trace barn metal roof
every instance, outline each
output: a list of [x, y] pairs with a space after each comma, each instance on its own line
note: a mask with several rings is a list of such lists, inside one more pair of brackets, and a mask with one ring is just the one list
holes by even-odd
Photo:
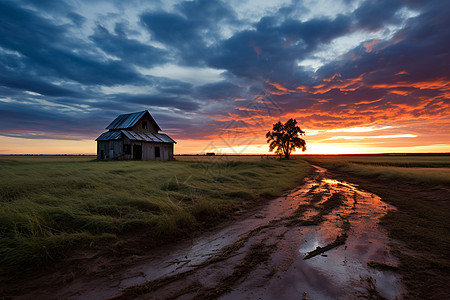
[[121, 130], [121, 131], [125, 136], [131, 140], [142, 141], [152, 142], [169, 143], [177, 143], [167, 135], [158, 133], [157, 134], [148, 132], [137, 132], [125, 130]]
[[140, 132], [136, 132], [128, 130], [118, 130], [114, 131], [109, 131], [102, 134], [95, 140], [100, 141], [118, 140], [122, 138], [122, 134], [131, 140], [136, 141], [156, 142], [161, 143], [177, 143], [171, 138], [165, 134], [160, 133]]
[[101, 134], [101, 135], [95, 140], [100, 141], [117, 140], [121, 138], [122, 134], [121, 131], [109, 131]]
[[149, 110], [144, 110], [146, 111], [135, 112], [137, 113], [124, 114], [120, 115], [110, 124], [105, 128], [108, 129], [127, 129], [131, 128], [146, 114], [148, 114], [151, 120], [154, 124], [157, 129], [158, 130], [162, 130], [161, 129], [148, 111]]

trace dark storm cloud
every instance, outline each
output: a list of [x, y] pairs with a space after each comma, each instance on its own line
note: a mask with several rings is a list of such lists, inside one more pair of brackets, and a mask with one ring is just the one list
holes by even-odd
[[184, 17], [177, 14], [162, 12], [153, 12], [142, 15], [141, 20], [149, 29], [154, 36], [155, 39], [170, 45], [176, 45], [190, 44], [191, 41], [196, 40], [200, 40], [200, 37], [197, 31], [197, 26]]
[[83, 25], [86, 20], [86, 18], [85, 18], [79, 14], [78, 14], [74, 12], [68, 12], [67, 14], [67, 18], [69, 18], [74, 24], [74, 25], [79, 27]]
[[220, 24], [236, 21], [233, 11], [223, 2], [215, 0], [197, 0], [182, 2], [175, 7], [176, 11], [171, 13], [163, 11], [151, 12], [147, 12], [141, 15], [141, 22], [149, 31], [154, 39], [159, 41], [171, 47], [176, 51], [180, 61], [187, 65], [201, 65], [204, 57], [208, 52], [206, 42], [216, 42], [220, 40]]
[[287, 18], [280, 25], [277, 19], [284, 19], [284, 16], [274, 15], [276, 16], [262, 18], [256, 25], [256, 30], [247, 30], [236, 33], [232, 37], [213, 47], [208, 60], [209, 65], [217, 68], [226, 69], [238, 76], [254, 79], [270, 79], [287, 83], [297, 81], [297, 76], [303, 76], [299, 72], [297, 62], [313, 52], [319, 44], [328, 43], [332, 40], [347, 33], [351, 25], [351, 18], [340, 15], [333, 19], [314, 19], [304, 22]]
[[439, 3], [429, 7], [425, 12], [409, 20], [404, 29], [398, 31], [391, 41], [375, 44], [374, 49], [367, 53], [363, 47], [359, 47], [353, 50], [350, 56], [356, 59], [331, 63], [320, 69], [318, 73], [326, 78], [338, 73], [346, 78], [355, 78], [365, 73], [364, 80], [368, 85], [381, 84], [392, 84], [398, 82], [416, 83], [450, 77], [447, 65], [450, 60], [449, 48], [450, 50], [450, 19], [446, 17], [450, 12], [449, 6]]
[[[28, 59], [30, 66], [53, 78], [59, 76], [85, 84], [115, 84], [133, 81], [142, 81], [142, 77], [127, 65], [117, 61], [105, 60], [98, 54], [92, 54], [89, 45], [71, 37], [67, 30], [67, 25], [56, 25], [38, 15], [33, 11], [16, 6], [16, 2], [0, 2], [0, 9], [3, 18], [0, 27], [0, 46], [11, 51], [16, 51]], [[78, 53], [73, 53], [76, 48]]]
[[235, 17], [234, 13], [231, 8], [226, 5], [226, 2], [215, 0], [195, 0], [193, 1], [187, 1], [181, 2], [176, 5], [177, 9], [186, 17], [190, 19], [198, 26], [210, 26], [224, 19], [229, 19], [230, 21], [234, 21]]
[[[151, 108], [153, 115], [164, 121], [163, 128], [177, 129], [173, 137], [198, 138], [212, 135], [227, 124], [227, 118], [237, 118], [236, 123], [248, 126], [249, 107], [261, 97], [277, 105], [273, 111], [281, 116], [297, 112], [299, 120], [318, 128], [364, 124], [404, 116], [443, 116], [446, 108], [439, 103], [448, 102], [448, 92], [438, 87], [449, 82], [450, 13], [447, 1], [390, 1], [386, 0], [364, 1], [353, 11], [343, 12], [333, 17], [312, 17], [304, 21], [297, 12], [308, 13], [300, 1], [269, 11], [253, 22], [244, 14], [237, 14], [233, 6], [224, 1], [214, 0], [181, 1], [171, 6], [145, 5], [139, 1], [130, 2], [114, 1], [105, 6], [116, 8], [114, 12], [86, 13], [86, 7], [106, 4], [101, 1], [68, 4], [64, 1], [0, 1], [0, 135], [21, 135], [37, 131], [43, 134], [29, 137], [93, 136], [92, 132], [103, 128], [118, 114]], [[392, 38], [369, 38], [340, 57], [327, 57], [327, 63], [315, 72], [298, 64], [306, 59], [316, 59], [317, 51], [335, 47], [332, 41], [355, 33], [368, 34], [387, 32], [379, 36], [386, 36], [392, 30], [396, 31]], [[220, 78], [198, 85], [143, 72], [163, 64], [224, 70]], [[418, 15], [406, 21], [405, 15], [413, 12]], [[25, 115], [27, 122], [19, 122]]]
[[[64, 114], [54, 109], [40, 105], [29, 106], [29, 104], [17, 103], [2, 103], [0, 110], [0, 127], [2, 130], [1, 135], [16, 137], [35, 138], [66, 139], [95, 138], [99, 132], [98, 128], [104, 128], [104, 123], [108, 121], [108, 118], [101, 114], [79, 113], [68, 113]], [[86, 122], [92, 124], [92, 127], [86, 126]]]
[[143, 44], [136, 40], [126, 38], [124, 24], [116, 24], [115, 31], [117, 35], [112, 34], [105, 28], [99, 25], [96, 27], [95, 34], [90, 37], [96, 44], [100, 48], [108, 54], [121, 58], [122, 62], [137, 65], [144, 67], [148, 67], [168, 61], [167, 56], [170, 54], [158, 48]]
[[64, 96], [76, 98], [84, 98], [89, 97], [85, 94], [68, 88], [63, 88], [43, 81], [31, 79], [27, 79], [22, 77], [18, 77], [4, 76], [0, 75], [0, 85], [9, 88], [28, 91], [41, 94], [42, 95], [54, 97], [59, 96]]
[[363, 2], [361, 6], [355, 10], [354, 14], [357, 21], [359, 27], [367, 29], [372, 31], [382, 29], [384, 25], [391, 24], [396, 24], [401, 22], [401, 18], [396, 14], [402, 6], [401, 1], [383, 0], [377, 0], [373, 1], [367, 1]]
[[289, 38], [291, 43], [298, 41], [304, 41], [307, 50], [311, 51], [320, 43], [328, 43], [335, 38], [343, 35], [349, 31], [351, 23], [351, 18], [343, 15], [339, 15], [334, 19], [314, 19], [304, 22], [290, 19], [285, 21], [280, 27], [280, 33], [284, 35], [285, 38]]
[[114, 97], [116, 102], [126, 102], [130, 107], [130, 104], [138, 104], [142, 105], [146, 107], [154, 107], [175, 108], [187, 112], [195, 111], [199, 108], [199, 104], [197, 101], [184, 97], [181, 98], [177, 96], [161, 95], [120, 95], [120, 94]]
[[[30, 76], [32, 71], [25, 63], [27, 60], [22, 58], [16, 54], [6, 53], [0, 53], [0, 86], [8, 89], [14, 93], [21, 93], [24, 91], [28, 91], [48, 96], [68, 96], [78, 98], [83, 98], [87, 96], [81, 92], [67, 86], [62, 87], [48, 82], [44, 79], [37, 76], [36, 77]], [[3, 92], [1, 95], [5, 95]]]
[[223, 82], [212, 83], [201, 86], [195, 89], [195, 95], [200, 98], [205, 99], [218, 100], [222, 100], [228, 98], [234, 99], [245, 95], [245, 91], [246, 87], [239, 86], [235, 84], [225, 81], [221, 81]]

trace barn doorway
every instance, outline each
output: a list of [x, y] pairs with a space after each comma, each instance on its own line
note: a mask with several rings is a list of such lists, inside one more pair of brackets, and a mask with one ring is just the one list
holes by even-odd
[[142, 146], [140, 145], [133, 145], [133, 159], [136, 160], [142, 160]]

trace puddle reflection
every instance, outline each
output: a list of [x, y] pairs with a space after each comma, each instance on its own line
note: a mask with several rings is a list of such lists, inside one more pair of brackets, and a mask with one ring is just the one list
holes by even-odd
[[[398, 260], [389, 253], [389, 240], [385, 231], [378, 225], [379, 219], [391, 209], [395, 208], [381, 201], [380, 197], [360, 189], [355, 185], [329, 178], [322, 177], [317, 190], [328, 190], [330, 195], [337, 193], [343, 196], [344, 203], [325, 217], [325, 221], [319, 225], [308, 228], [304, 230], [303, 238], [300, 242], [298, 249], [300, 256], [304, 256], [318, 247], [323, 247], [331, 243], [337, 236], [343, 232], [342, 225], [345, 219], [349, 221], [350, 227], [346, 243], [305, 261], [297, 261], [294, 268], [311, 268], [322, 274], [328, 274], [332, 280], [333, 287], [339, 286], [347, 297], [349, 292], [358, 292], [364, 291], [365, 278], [372, 278], [376, 288], [380, 295], [388, 299], [395, 299], [403, 293], [404, 289], [397, 274], [390, 272], [383, 272], [369, 268], [366, 264], [370, 261], [375, 261], [392, 265], [398, 264]], [[311, 286], [306, 289], [311, 293], [315, 293], [314, 289], [334, 288], [322, 286]], [[329, 196], [319, 202], [325, 203]], [[325, 173], [322, 168], [319, 172]]]

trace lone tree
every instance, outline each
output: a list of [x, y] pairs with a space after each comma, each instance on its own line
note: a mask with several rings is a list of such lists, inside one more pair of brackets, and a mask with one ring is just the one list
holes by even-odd
[[299, 126], [297, 126], [297, 120], [290, 118], [284, 125], [280, 122], [273, 124], [273, 131], [267, 132], [266, 137], [269, 144], [269, 151], [272, 151], [276, 148], [275, 154], [284, 154], [285, 159], [289, 159], [291, 152], [297, 148], [301, 148], [304, 152], [306, 149], [306, 143], [304, 139], [299, 137], [305, 134], [305, 132], [301, 130]]

